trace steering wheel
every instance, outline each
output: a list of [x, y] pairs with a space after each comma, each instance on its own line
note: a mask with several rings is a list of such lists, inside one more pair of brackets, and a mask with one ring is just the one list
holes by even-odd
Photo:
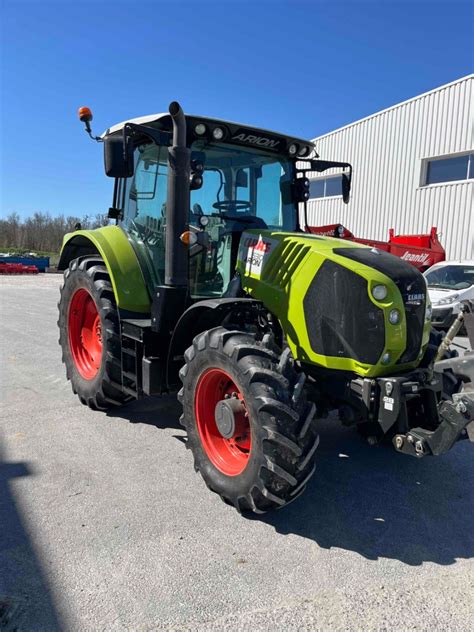
[[243, 211], [247, 211], [251, 210], [251, 204], [249, 201], [239, 200], [226, 200], [214, 202], [212, 206], [219, 211], [223, 210], [224, 211], [234, 212]]

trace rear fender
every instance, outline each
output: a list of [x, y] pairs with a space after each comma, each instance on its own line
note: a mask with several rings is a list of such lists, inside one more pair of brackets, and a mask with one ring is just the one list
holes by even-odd
[[150, 313], [150, 298], [138, 259], [124, 231], [118, 226], [108, 226], [97, 229], [91, 230], [80, 230], [65, 235], [60, 255], [58, 270], [65, 270], [72, 259], [93, 254], [98, 254], [102, 257], [109, 273], [117, 304], [119, 309], [138, 313]]

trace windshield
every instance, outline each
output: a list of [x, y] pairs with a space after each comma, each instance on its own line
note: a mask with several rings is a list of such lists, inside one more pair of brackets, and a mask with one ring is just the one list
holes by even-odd
[[457, 290], [465, 289], [473, 285], [474, 281], [474, 266], [452, 265], [447, 265], [427, 272], [425, 275], [426, 280], [429, 287], [436, 287]]
[[[297, 219], [296, 207], [291, 199], [291, 184], [294, 166], [284, 155], [269, 155], [260, 150], [243, 148], [225, 144], [213, 145], [203, 140], [192, 146], [192, 161], [204, 166], [202, 188], [190, 191], [189, 227], [197, 233], [204, 227], [208, 241], [206, 248], [190, 249], [188, 266], [190, 294], [194, 297], [222, 296], [231, 280], [239, 235], [248, 228], [295, 231]], [[131, 238], [150, 287], [163, 283], [165, 267], [165, 246], [168, 158], [168, 148], [148, 143], [135, 148], [135, 174], [125, 182], [122, 224]]]
[[244, 148], [228, 144], [210, 144], [203, 140], [194, 143], [192, 147], [192, 159], [204, 164], [203, 185], [200, 189], [191, 191], [191, 211], [198, 215], [209, 215], [231, 220], [237, 220], [264, 228], [293, 231], [296, 227], [297, 215], [295, 206], [291, 199], [290, 188], [294, 166], [284, 155], [270, 155], [262, 151]]

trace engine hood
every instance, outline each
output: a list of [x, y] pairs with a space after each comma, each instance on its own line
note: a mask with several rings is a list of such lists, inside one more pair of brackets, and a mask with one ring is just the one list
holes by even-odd
[[[245, 292], [263, 303], [272, 315], [276, 316], [281, 325], [294, 357], [298, 361], [332, 369], [351, 371], [363, 376], [378, 376], [418, 365], [428, 340], [430, 324], [426, 316], [426, 283], [424, 277], [416, 268], [397, 257], [376, 249], [339, 239], [299, 233], [288, 233], [254, 229], [245, 231], [241, 236], [237, 261], [237, 269]], [[374, 289], [382, 285], [386, 295], [380, 300], [374, 297]]]

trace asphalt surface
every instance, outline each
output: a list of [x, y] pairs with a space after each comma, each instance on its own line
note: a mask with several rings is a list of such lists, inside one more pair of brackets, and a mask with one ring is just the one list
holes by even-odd
[[178, 407], [172, 398], [138, 401], [108, 415], [82, 407], [66, 381], [57, 342], [56, 309], [60, 276], [0, 278], [1, 305], [2, 405], [0, 432], [0, 625], [12, 630], [415, 630], [471, 630], [474, 612], [474, 446], [463, 440], [446, 456], [418, 461], [395, 453], [389, 448], [367, 446], [356, 433], [332, 421], [321, 422], [318, 471], [304, 495], [284, 510], [256, 519], [245, 519], [210, 492], [195, 472], [178, 423]]

